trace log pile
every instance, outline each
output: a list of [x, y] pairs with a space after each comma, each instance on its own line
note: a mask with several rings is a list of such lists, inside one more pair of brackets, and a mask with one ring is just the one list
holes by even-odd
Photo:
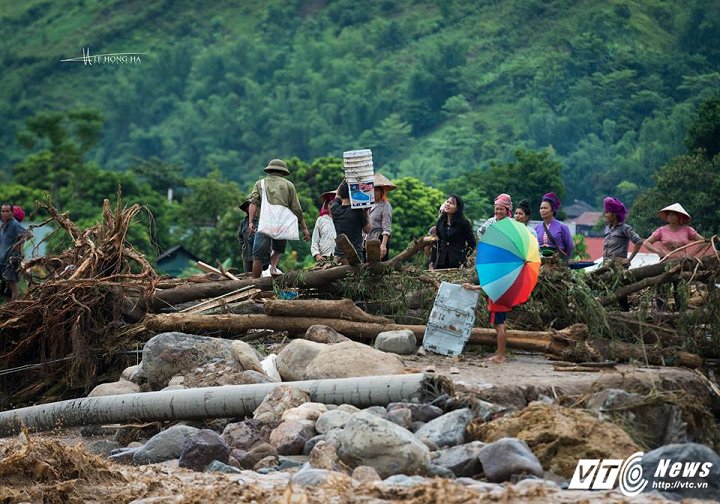
[[[144, 257], [125, 242], [130, 223], [141, 208], [134, 206], [124, 210], [118, 203], [113, 210], [106, 200], [101, 223], [83, 232], [48, 204], [43, 206], [57, 226], [68, 234], [73, 244], [64, 254], [28, 263], [27, 268], [41, 266], [50, 273], [42, 283], [32, 286], [21, 300], [0, 306], [0, 386], [18, 402], [44, 393], [52, 399], [70, 390], [85, 391], [94, 386], [99, 374], [112, 366], [112, 356], [145, 341], [156, 332], [177, 331], [243, 337], [255, 330], [267, 330], [302, 337], [311, 325], [325, 324], [350, 338], [370, 343], [380, 331], [411, 329], [421, 342], [425, 325], [397, 323], [403, 314], [415, 312], [415, 320], [426, 321], [441, 279], [457, 283], [478, 281], [473, 268], [428, 273], [418, 260], [413, 263], [416, 254], [435, 241], [434, 237], [419, 238], [391, 259], [380, 263], [377, 244], [372, 244], [367, 263], [287, 273], [278, 277], [250, 278], [207, 267], [209, 274], [188, 279], [159, 279]], [[699, 259], [682, 259], [628, 271], [607, 266], [590, 276], [574, 273], [560, 265], [544, 264], [539, 282], [530, 302], [514, 310], [509, 321], [508, 348], [543, 353], [556, 360], [573, 362], [636, 361], [652, 364], [698, 366], [702, 358], [680, 349], [688, 349], [703, 356], [717, 357], [720, 340], [719, 256], [713, 255]], [[681, 305], [672, 313], [647, 310], [647, 303], [662, 286], [678, 284], [699, 298], [690, 312]], [[469, 342], [494, 347], [496, 335], [487, 323], [486, 303], [483, 296], [477, 308], [476, 326]], [[300, 294], [298, 301], [266, 300], [276, 292], [291, 289]], [[617, 311], [616, 301], [629, 296], [633, 309], [630, 313]], [[36, 365], [17, 375], [10, 372], [27, 365]], [[251, 305], [248, 313], [236, 308]], [[59, 383], [68, 390], [53, 389]]]

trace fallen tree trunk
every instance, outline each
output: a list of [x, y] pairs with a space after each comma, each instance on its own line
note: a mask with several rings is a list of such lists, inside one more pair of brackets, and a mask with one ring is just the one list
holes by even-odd
[[185, 420], [242, 417], [251, 415], [269, 393], [279, 386], [294, 386], [309, 392], [311, 401], [332, 404], [351, 404], [359, 408], [363, 408], [375, 405], [385, 406], [392, 402], [406, 402], [416, 398], [422, 400], [432, 378], [419, 374], [396, 375], [242, 385], [236, 385], [106, 396], [70, 400], [0, 412], [0, 436], [16, 435], [25, 427], [32, 431], [43, 431], [55, 429], [59, 426], [66, 428], [86, 425], [124, 423], [131, 421]]
[[548, 350], [550, 358], [558, 360], [573, 362], [604, 362], [609, 360], [621, 362], [636, 361], [654, 365], [662, 365], [681, 366], [696, 368], [702, 366], [702, 358], [696, 354], [682, 351], [674, 347], [668, 347], [660, 345], [651, 345], [637, 344], [590, 337], [587, 328], [584, 324], [575, 324], [562, 331], [558, 331], [553, 334]]
[[264, 290], [272, 290], [274, 281], [303, 288], [316, 288], [337, 281], [354, 272], [359, 266], [341, 266], [333, 268], [299, 273], [295, 272], [286, 273], [276, 279], [269, 277], [253, 278], [234, 281], [222, 281], [202, 283], [189, 283], [173, 288], [156, 291], [152, 297], [146, 300], [146, 306], [151, 310], [161, 309], [200, 299], [214, 298], [245, 287], [255, 287]]
[[[276, 317], [263, 315], [193, 315], [174, 313], [172, 314], [148, 314], [142, 323], [145, 329], [158, 332], [175, 331], [183, 331], [193, 333], [214, 333], [223, 332], [233, 334], [244, 333], [252, 329], [269, 329], [275, 331], [286, 331], [294, 335], [303, 335], [311, 325], [321, 324], [329, 326], [349, 338], [364, 341], [372, 341], [379, 332], [408, 329], [413, 331], [419, 341], [423, 341], [426, 325], [407, 325], [358, 322], [328, 318], [290, 317]], [[527, 351], [546, 352], [554, 332], [540, 332], [508, 330], [508, 347]], [[494, 329], [474, 328], [469, 342], [492, 346], [496, 346], [496, 335]]]
[[389, 324], [394, 323], [389, 319], [382, 317], [370, 315], [355, 305], [352, 300], [345, 298], [341, 300], [295, 300], [291, 301], [281, 300], [270, 300], [264, 303], [264, 311], [267, 315], [277, 317], [299, 317], [326, 318], [328, 314], [332, 314], [334, 318], [351, 321], [381, 324]]
[[[718, 262], [716, 256], [705, 256], [701, 258], [688, 257], [674, 260], [665, 261], [658, 263], [628, 270], [623, 271], [621, 282], [626, 285], [635, 283], [647, 278], [656, 277], [667, 271], [676, 267], [686, 271], [694, 268], [700, 264], [699, 269], [707, 269], [718, 268]], [[611, 278], [612, 274], [609, 267], [603, 267], [590, 274], [601, 281], [607, 281]]]
[[599, 303], [604, 306], [617, 302], [620, 299], [627, 297], [628, 295], [646, 288], [660, 284], [673, 279], [677, 270], [673, 268], [673, 270], [663, 272], [662, 274], [652, 277], [648, 277], [635, 283], [621, 287], [611, 294], [600, 299]]
[[[359, 265], [353, 266], [346, 265], [323, 270], [288, 272], [276, 278], [268, 277], [200, 283], [189, 283], [173, 288], [157, 290], [152, 297], [146, 299], [144, 303], [149, 312], [200, 299], [213, 298], [241, 288], [250, 286], [270, 291], [275, 283], [281, 286], [304, 288], [321, 288], [342, 279], [351, 274], [360, 270], [363, 266]], [[414, 241], [401, 253], [387, 261], [367, 266], [372, 274], [382, 274], [389, 269], [398, 269], [402, 263], [421, 251], [423, 247], [436, 241], [436, 237], [424, 237]]]
[[691, 271], [680, 272], [680, 265], [676, 265], [674, 268], [659, 275], [654, 277], [649, 277], [630, 285], [626, 285], [618, 289], [614, 293], [600, 299], [599, 303], [605, 306], [613, 303], [633, 293], [644, 289], [650, 287], [665, 283], [676, 281], [680, 279], [687, 280], [693, 279], [698, 280], [704, 280], [709, 274], [709, 272], [703, 271], [699, 273]]

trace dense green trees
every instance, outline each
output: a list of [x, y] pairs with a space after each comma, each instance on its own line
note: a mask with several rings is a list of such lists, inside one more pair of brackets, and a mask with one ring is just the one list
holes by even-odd
[[662, 208], [676, 202], [680, 202], [693, 218], [692, 225], [702, 234], [708, 237], [720, 233], [720, 158], [719, 150], [720, 146], [720, 93], [716, 93], [700, 105], [688, 131], [686, 143], [691, 152], [675, 157], [653, 176], [655, 186], [644, 192], [637, 199], [633, 207], [633, 219], [639, 230], [647, 235], [661, 223], [655, 214]]
[[646, 236], [663, 223], [656, 214], [662, 208], [676, 202], [680, 202], [693, 218], [692, 225], [702, 234], [709, 236], [720, 233], [720, 208], [717, 203], [720, 199], [720, 155], [716, 155], [713, 159], [706, 158], [699, 150], [694, 153], [678, 156], [660, 170], [654, 177], [656, 186], [640, 195], [633, 206], [631, 216], [633, 223], [641, 234]]
[[[408, 0], [358, 3], [345, 0], [316, 3], [271, 0], [257, 5], [235, 6], [214, 3], [199, 14], [195, 5], [173, 6], [172, 16], [162, 16], [166, 3], [120, 8], [114, 17], [104, 16], [104, 3], [85, 1], [82, 16], [62, 17], [63, 4], [50, 4], [40, 10], [19, 4], [0, 19], [4, 42], [0, 90], [6, 99], [0, 106], [4, 120], [0, 125], [0, 180], [10, 181], [13, 165], [25, 161], [25, 138], [15, 141], [27, 118], [41, 111], [93, 106], [105, 119], [101, 137], [92, 126], [94, 111], [75, 121], [87, 123], [95, 138], [73, 131], [77, 148], [86, 151], [85, 161], [116, 171], [128, 171], [140, 158], [182, 167], [182, 176], [203, 178], [217, 167], [225, 178], [246, 187], [269, 158], [294, 156], [306, 160], [339, 155], [343, 150], [370, 147], [390, 177], [410, 176], [437, 186], [461, 174], [511, 162], [518, 148], [536, 152], [551, 149], [560, 163], [568, 197], [599, 204], [606, 193], [623, 194], [629, 201], [651, 185], [651, 175], [684, 149], [682, 142], [696, 105], [720, 88], [717, 70], [720, 14], [699, 0], [679, 4], [668, 0], [603, 2], [532, 1], [477, 2]], [[116, 48], [146, 51], [141, 64], [119, 66], [48, 63], [77, 54], [77, 32]], [[37, 158], [25, 168], [38, 170], [47, 160]], [[62, 165], [54, 171], [62, 178]]]

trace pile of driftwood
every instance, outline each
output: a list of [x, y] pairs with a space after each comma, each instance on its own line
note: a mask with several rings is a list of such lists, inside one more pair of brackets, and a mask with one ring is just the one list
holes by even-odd
[[[51, 398], [64, 396], [68, 389], [85, 390], [94, 384], [104, 369], [113, 368], [119, 354], [125, 351], [129, 342], [117, 338], [124, 324], [123, 311], [132, 311], [124, 301], [153, 292], [157, 276], [145, 257], [127, 243], [126, 237], [133, 218], [142, 210], [137, 204], [124, 209], [119, 200], [114, 209], [105, 199], [102, 222], [82, 231], [65, 215], [59, 213], [49, 202], [38, 204], [57, 225], [56, 232], [66, 232], [73, 245], [60, 255], [41, 258], [23, 265], [30, 281], [27, 292], [18, 300], [0, 305], [0, 389], [5, 395], [0, 394], [0, 402], [23, 402], [42, 394]], [[44, 278], [38, 283], [32, 280], [39, 275]]]

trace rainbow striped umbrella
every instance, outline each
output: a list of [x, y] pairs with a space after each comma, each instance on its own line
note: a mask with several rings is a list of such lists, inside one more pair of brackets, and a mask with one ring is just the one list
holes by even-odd
[[510, 218], [504, 218], [489, 227], [480, 241], [477, 248], [476, 266], [480, 285], [493, 303], [510, 308], [527, 301], [537, 282], [540, 266], [540, 258], [538, 241], [529, 231], [526, 226]]

